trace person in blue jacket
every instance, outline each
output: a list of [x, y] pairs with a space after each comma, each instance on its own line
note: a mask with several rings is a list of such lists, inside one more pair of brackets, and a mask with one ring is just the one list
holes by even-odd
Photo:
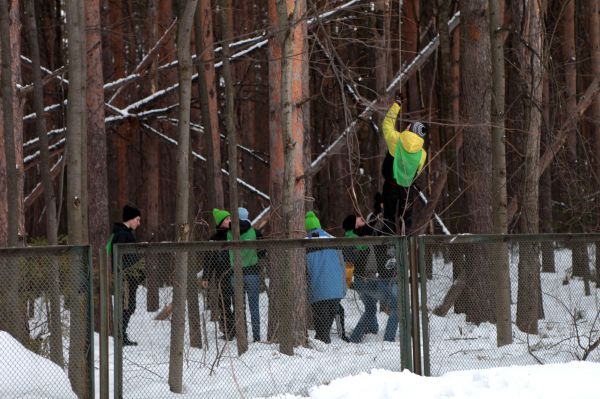
[[[309, 292], [309, 299], [313, 312], [315, 338], [326, 343], [331, 343], [330, 332], [335, 316], [339, 312], [340, 301], [345, 295], [346, 288], [345, 273], [345, 267], [341, 252], [335, 249], [325, 248], [307, 248], [307, 272]], [[305, 226], [307, 233], [307, 238], [333, 238], [321, 228], [320, 222], [313, 211], [306, 213]]]

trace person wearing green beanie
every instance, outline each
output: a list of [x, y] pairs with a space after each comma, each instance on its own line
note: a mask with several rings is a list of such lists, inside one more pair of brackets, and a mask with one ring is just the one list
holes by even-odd
[[310, 211], [306, 213], [305, 226], [306, 232], [317, 229], [321, 229], [321, 225], [319, 220], [313, 211]]
[[[219, 318], [221, 331], [225, 334], [221, 338], [228, 340], [235, 338], [235, 319], [233, 307], [233, 301], [234, 293], [231, 278], [233, 274], [232, 268], [230, 262], [228, 250], [215, 250], [206, 252], [204, 260], [204, 268], [202, 278], [202, 287], [206, 289], [210, 286], [215, 287], [219, 297], [218, 302], [220, 307]], [[210, 241], [227, 241], [227, 237], [231, 224], [231, 220], [230, 213], [226, 210], [214, 208], [212, 212], [216, 226], [216, 232], [210, 237]]]
[[228, 217], [230, 217], [230, 213], [226, 210], [218, 209], [219, 208], [214, 208], [212, 212], [217, 228], [219, 227], [224, 220]]

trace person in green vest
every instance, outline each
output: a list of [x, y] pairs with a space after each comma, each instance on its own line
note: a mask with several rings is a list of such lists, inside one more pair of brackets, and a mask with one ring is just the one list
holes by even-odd
[[401, 132], [395, 129], [395, 124], [401, 109], [404, 96], [399, 92], [383, 120], [382, 127], [384, 137], [388, 149], [382, 165], [382, 174], [384, 178], [383, 195], [384, 220], [386, 221], [386, 229], [388, 234], [405, 234], [411, 226], [411, 206], [415, 197], [416, 189], [412, 188], [415, 178], [423, 168], [427, 154], [423, 147], [428, 128], [422, 122], [414, 122]]
[[[240, 250], [243, 272], [244, 292], [247, 297], [251, 321], [253, 339], [255, 343], [261, 340], [260, 327], [260, 313], [259, 309], [260, 287], [261, 277], [259, 260], [264, 255], [264, 251], [259, 251], [255, 248], [248, 248]], [[249, 213], [246, 208], [240, 207], [238, 211], [240, 222], [240, 241], [251, 241], [263, 238], [260, 231], [253, 228], [249, 219]], [[234, 238], [230, 229], [227, 234], [227, 240], [230, 241]], [[230, 262], [233, 266], [233, 251], [229, 251]], [[232, 285], [234, 284], [232, 276]]]

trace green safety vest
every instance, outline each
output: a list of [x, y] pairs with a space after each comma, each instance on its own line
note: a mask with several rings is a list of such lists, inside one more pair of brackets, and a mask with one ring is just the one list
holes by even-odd
[[[358, 238], [359, 236], [352, 230], [350, 230], [345, 232], [345, 237], [354, 238]], [[369, 247], [366, 245], [357, 245], [356, 248], [358, 250], [367, 250]]]
[[395, 151], [393, 169], [394, 177], [398, 185], [408, 188], [412, 183], [417, 172], [422, 155], [422, 149], [415, 153], [408, 153], [398, 141]]
[[[240, 250], [242, 261], [242, 266], [247, 267], [255, 265], [258, 263], [258, 254], [257, 249], [251, 248]], [[256, 231], [252, 228], [251, 228], [244, 233], [240, 235], [240, 241], [252, 240], [256, 240]], [[231, 265], [233, 266], [234, 259], [232, 250], [230, 250], [229, 253]], [[227, 240], [232, 241], [233, 237], [232, 232], [228, 230], [227, 235]]]

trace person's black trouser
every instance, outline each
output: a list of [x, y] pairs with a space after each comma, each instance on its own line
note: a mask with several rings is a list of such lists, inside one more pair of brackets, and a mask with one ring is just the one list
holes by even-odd
[[235, 318], [233, 310], [234, 296], [234, 291], [230, 281], [230, 276], [226, 276], [220, 280], [218, 291], [219, 293], [219, 309], [221, 328], [222, 328], [226, 338], [231, 339], [235, 336]]
[[338, 313], [340, 304], [340, 299], [331, 299], [329, 300], [318, 301], [311, 304], [312, 305], [315, 333], [315, 338], [329, 344], [331, 342], [330, 335], [331, 328], [336, 314]]
[[123, 337], [127, 337], [127, 330], [130, 319], [136, 309], [136, 294], [139, 283], [137, 278], [130, 277], [126, 277], [127, 284], [127, 288], [126, 292], [123, 292], [123, 299], [125, 302], [125, 295], [127, 295], [127, 306], [124, 306], [123, 313]]
[[[406, 188], [398, 185], [386, 179], [383, 186], [383, 210], [385, 223], [384, 234], [401, 234], [402, 220], [407, 234], [412, 222], [412, 203], [414, 199], [415, 188]], [[398, 219], [399, 228], [397, 229], [396, 222]]]

